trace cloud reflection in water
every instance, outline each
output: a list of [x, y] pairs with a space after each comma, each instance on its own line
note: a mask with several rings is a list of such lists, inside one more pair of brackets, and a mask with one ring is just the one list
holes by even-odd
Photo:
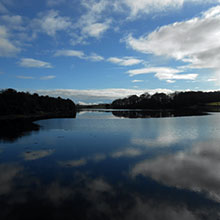
[[153, 179], [162, 183], [166, 185], [172, 186], [183, 189], [187, 189], [198, 192], [203, 192], [207, 193], [208, 197], [216, 201], [220, 202], [220, 151], [219, 142], [213, 142], [209, 142], [201, 143], [193, 147], [191, 151], [185, 152], [180, 152], [176, 154], [172, 155], [165, 156], [161, 156], [154, 159], [142, 161], [137, 164], [132, 168], [131, 173], [132, 177], [139, 175], [149, 176]]
[[23, 155], [25, 160], [35, 160], [43, 158], [49, 156], [54, 153], [55, 150], [49, 149], [50, 150], [45, 150], [31, 151], [25, 152]]

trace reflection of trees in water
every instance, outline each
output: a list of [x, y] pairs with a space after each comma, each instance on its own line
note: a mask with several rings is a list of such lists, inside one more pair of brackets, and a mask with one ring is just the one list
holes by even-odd
[[38, 131], [39, 129], [39, 125], [35, 124], [28, 120], [10, 120], [6, 121], [1, 121], [0, 130], [0, 140], [6, 141], [10, 141], [12, 142], [19, 138], [23, 136], [28, 135], [33, 131]]
[[186, 111], [157, 111], [151, 110], [153, 111], [112, 111], [112, 114], [117, 117], [132, 118], [154, 118], [169, 117], [173, 117], [188, 116], [205, 115], [207, 114], [199, 111], [188, 110]]

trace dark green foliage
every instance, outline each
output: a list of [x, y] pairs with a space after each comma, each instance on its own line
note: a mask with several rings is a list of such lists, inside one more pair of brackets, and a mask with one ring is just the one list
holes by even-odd
[[8, 89], [0, 91], [0, 115], [32, 115], [50, 113], [61, 113], [65, 114], [66, 113], [75, 112], [75, 106], [74, 102], [69, 99], [66, 100], [59, 97], [55, 98], [47, 96], [40, 96], [36, 93], [32, 95], [30, 93], [18, 92], [15, 90], [11, 89]]
[[157, 93], [153, 95], [151, 95], [147, 93], [143, 94], [139, 97], [135, 95], [122, 99], [118, 99], [112, 102], [111, 107], [117, 109], [126, 109], [124, 108], [131, 109], [180, 109], [192, 107], [207, 104], [205, 103], [215, 102], [219, 102], [220, 100], [220, 93], [219, 91], [213, 92], [196, 92], [190, 91], [192, 92], [176, 92], [172, 94], [167, 95], [163, 93]]

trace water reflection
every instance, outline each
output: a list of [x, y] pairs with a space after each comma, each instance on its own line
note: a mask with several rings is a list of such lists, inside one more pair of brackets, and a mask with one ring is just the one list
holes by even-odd
[[19, 165], [11, 164], [0, 164], [0, 196], [5, 195], [6, 195], [12, 191], [13, 191], [14, 181], [15, 178], [21, 173], [22, 169]]
[[121, 110], [122, 111], [112, 111], [112, 114], [117, 117], [132, 118], [154, 118], [171, 117], [189, 116], [196, 116], [203, 115], [207, 115], [207, 113], [201, 111], [195, 110], [176, 111], [165, 111], [154, 110], [150, 111], [132, 110], [134, 111], [130, 110], [125, 111]]
[[28, 151], [23, 154], [25, 160], [35, 160], [43, 158], [49, 156], [54, 153], [54, 150], [48, 149], [50, 150], [42, 150], [32, 151]]
[[214, 142], [210, 141], [208, 142], [196, 144], [190, 151], [184, 152], [180, 152], [176, 154], [172, 155], [161, 156], [155, 159], [150, 160], [146, 160], [138, 163], [132, 168], [131, 172], [131, 176], [143, 175], [149, 177], [166, 185], [184, 189], [188, 189], [193, 191], [206, 193], [208, 197], [217, 201], [220, 202], [220, 151], [219, 142]]
[[22, 137], [26, 135], [27, 136], [31, 134], [31, 132], [35, 131], [39, 131], [39, 127], [37, 124], [33, 123], [30, 121], [20, 120], [22, 121], [17, 120], [19, 121], [1, 121], [0, 124], [0, 141], [3, 141], [8, 142], [8, 141], [12, 142], [17, 140], [17, 139]]
[[[0, 143], [0, 149], [4, 149], [0, 155], [0, 219], [38, 219], [43, 217], [49, 219], [113, 219], [119, 220], [126, 219], [174, 220], [178, 219], [215, 220], [220, 219], [220, 150], [219, 146], [220, 114], [211, 115], [203, 117], [144, 119], [133, 120], [129, 119], [114, 120], [110, 118], [111, 114], [106, 112], [99, 117], [95, 113], [95, 119], [92, 118], [93, 112], [80, 115], [77, 119], [57, 119], [45, 120], [37, 122], [41, 127], [40, 131], [11, 142]], [[108, 114], [105, 121], [104, 114]]]

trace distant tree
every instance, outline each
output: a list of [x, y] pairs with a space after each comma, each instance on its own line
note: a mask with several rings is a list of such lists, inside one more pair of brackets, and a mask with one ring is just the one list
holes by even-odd
[[37, 114], [48, 113], [61, 113], [74, 112], [76, 109], [74, 102], [69, 99], [66, 100], [59, 97], [60, 98], [55, 98], [47, 96], [40, 96], [36, 93], [35, 92], [32, 96], [30, 93], [26, 92], [18, 92], [12, 88], [0, 91], [0, 115], [20, 114], [23, 115]]

